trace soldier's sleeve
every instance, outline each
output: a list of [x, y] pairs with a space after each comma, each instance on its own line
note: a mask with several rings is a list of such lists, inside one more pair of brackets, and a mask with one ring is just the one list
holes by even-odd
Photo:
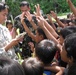
[[37, 25], [38, 24], [37, 21], [36, 17], [33, 15], [32, 18], [35, 24]]
[[14, 22], [14, 26], [16, 29], [19, 28], [20, 23], [21, 25], [20, 18], [19, 17], [15, 17]]

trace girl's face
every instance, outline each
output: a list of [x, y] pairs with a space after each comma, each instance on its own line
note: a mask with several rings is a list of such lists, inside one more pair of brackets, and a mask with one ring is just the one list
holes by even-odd
[[69, 59], [67, 56], [67, 53], [65, 49], [64, 44], [63, 44], [60, 54], [61, 54], [61, 58], [63, 61], [68, 63]]
[[0, 24], [3, 24], [7, 18], [7, 9], [5, 9], [1, 11], [0, 14]]
[[7, 27], [9, 30], [13, 28], [13, 25], [12, 24], [8, 24]]

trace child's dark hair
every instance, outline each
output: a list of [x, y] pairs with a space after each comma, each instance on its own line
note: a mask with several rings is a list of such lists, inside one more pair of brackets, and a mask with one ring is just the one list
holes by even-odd
[[59, 33], [65, 40], [66, 36], [68, 36], [68, 35], [76, 32], [76, 26], [69, 26], [65, 28], [62, 28]]
[[17, 62], [11, 59], [4, 57], [0, 56], [0, 75], [25, 75], [24, 72], [24, 71], [21, 65]]
[[67, 18], [70, 18], [71, 14], [69, 14], [71, 13], [67, 14]]
[[7, 20], [6, 22], [6, 26], [7, 28], [8, 24], [12, 24], [11, 20]]
[[36, 55], [39, 59], [40, 60], [45, 64], [47, 64], [51, 63], [54, 57], [57, 50], [58, 50], [54, 42], [50, 40], [43, 40], [38, 44], [36, 45], [35, 49], [35, 53]]
[[24, 60], [22, 64], [22, 66], [24, 69], [25, 75], [43, 75], [44, 67], [43, 69], [43, 64], [35, 58], [30, 57], [30, 58]]
[[39, 35], [43, 35], [43, 38], [46, 39], [47, 39], [47, 38], [43, 30], [41, 30], [43, 29], [39, 27], [38, 26], [37, 31], [39, 34]]
[[76, 75], [76, 62], [74, 63], [73, 63], [71, 67], [70, 66], [67, 74], [68, 75]]
[[67, 56], [71, 58], [71, 56], [74, 60], [75, 62], [76, 60], [76, 33], [74, 33], [69, 35], [68, 35], [65, 40], [64, 43], [64, 47], [67, 53]]

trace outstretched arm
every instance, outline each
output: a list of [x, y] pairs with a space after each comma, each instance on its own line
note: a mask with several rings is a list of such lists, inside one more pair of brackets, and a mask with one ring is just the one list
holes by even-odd
[[54, 19], [55, 19], [59, 26], [61, 26], [63, 28], [66, 26], [61, 22], [57, 16], [57, 14], [53, 11], [51, 11], [51, 14]]
[[35, 30], [36, 30], [38, 26], [35, 24], [32, 18], [32, 16], [28, 10], [26, 13], [26, 16], [29, 21]]
[[40, 12], [40, 8], [39, 3], [36, 7], [35, 5], [36, 9], [36, 16], [38, 16], [44, 19], [45, 26], [54, 37], [57, 38], [58, 36], [58, 35], [55, 31], [49, 24], [43, 17]]
[[47, 37], [47, 38], [53, 40], [57, 45], [58, 43], [58, 42], [55, 37], [51, 34], [47, 28], [46, 28], [45, 24], [44, 20], [45, 21], [42, 17], [38, 17], [38, 25], [42, 28], [45, 33]]
[[18, 34], [15, 27], [13, 27], [12, 32], [12, 39], [14, 39]]
[[63, 75], [64, 70], [65, 68], [64, 67], [54, 66], [45, 66], [44, 69], [49, 70], [56, 73], [56, 75]]
[[25, 30], [31, 38], [35, 41], [36, 41], [35, 38], [35, 36], [30, 30], [27, 26], [25, 22], [24, 23], [24, 19], [25, 13], [22, 13], [21, 16], [21, 22]]
[[58, 35], [52, 27], [52, 26], [48, 24], [48, 23], [44, 18], [44, 22], [45, 26], [54, 37], [57, 38], [58, 36]]
[[20, 36], [19, 36], [11, 40], [13, 41], [9, 42], [4, 48], [6, 52], [7, 51], [12, 48], [12, 47], [16, 45], [21, 41], [23, 40], [24, 35]]
[[49, 20], [49, 21], [51, 24], [54, 30], [56, 30], [56, 28], [54, 24], [50, 15], [48, 13], [47, 16]]
[[70, 8], [76, 17], [76, 9], [72, 2], [70, 1], [72, 0], [67, 0], [68, 4]]

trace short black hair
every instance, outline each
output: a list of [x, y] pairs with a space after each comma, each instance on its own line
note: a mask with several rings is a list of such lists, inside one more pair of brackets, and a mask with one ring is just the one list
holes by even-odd
[[24, 60], [22, 64], [22, 66], [24, 69], [25, 75], [43, 75], [44, 68], [42, 62], [38, 61], [36, 58], [30, 57], [29, 58]]
[[0, 57], [0, 75], [25, 75], [24, 72], [24, 71], [22, 67], [18, 62], [8, 58], [1, 56]]
[[71, 14], [70, 12], [68, 15], [67, 13], [67, 18], [70, 18]]
[[8, 24], [12, 24], [13, 25], [11, 20], [7, 20], [6, 22], [6, 26], [7, 28]]
[[47, 39], [47, 38], [43, 30], [41, 30], [43, 29], [39, 27], [36, 29], [39, 35], [43, 35], [43, 38], [46, 39]]
[[9, 7], [4, 3], [0, 2], [0, 13], [3, 9], [4, 11], [7, 7], [8, 10]]
[[76, 75], [76, 62], [71, 65], [73, 66], [70, 66], [68, 71], [67, 75]]
[[62, 28], [60, 29], [59, 34], [60, 35], [65, 39], [67, 35], [68, 36], [70, 34], [75, 33], [76, 31], [76, 26], [68, 26], [64, 28]]
[[20, 8], [21, 6], [25, 6], [29, 7], [30, 6], [29, 2], [26, 1], [22, 1], [20, 4]]
[[68, 35], [64, 41], [64, 47], [67, 53], [67, 55], [70, 59], [72, 56], [75, 62], [76, 60], [76, 33], [74, 33], [69, 35]]
[[57, 50], [58, 50], [57, 47], [53, 41], [49, 40], [45, 39], [47, 40], [42, 40], [41, 42], [36, 45], [35, 49], [35, 53], [38, 58], [45, 64], [47, 64], [51, 63], [54, 57]]

